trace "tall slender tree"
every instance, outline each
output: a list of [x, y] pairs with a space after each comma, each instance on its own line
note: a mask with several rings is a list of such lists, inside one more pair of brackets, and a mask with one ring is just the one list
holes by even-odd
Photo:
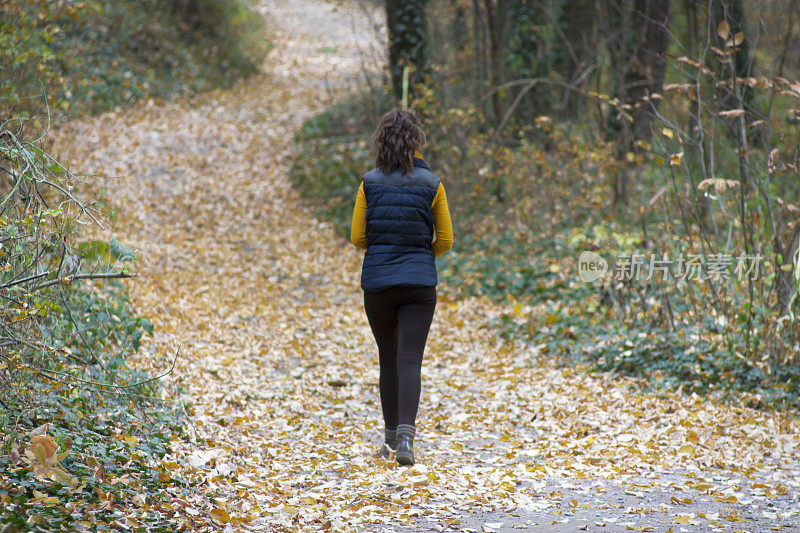
[[491, 101], [495, 124], [499, 123], [503, 117], [502, 94], [497, 90], [504, 81], [504, 60], [503, 55], [505, 47], [505, 35], [508, 19], [508, 10], [509, 4], [508, 0], [483, 0], [483, 6], [485, 14], [488, 33], [489, 62], [489, 81], [492, 92]]
[[633, 15], [632, 20], [635, 39], [632, 61], [625, 77], [626, 86], [625, 88], [626, 102], [633, 106], [633, 114], [632, 131], [634, 139], [649, 139], [651, 134], [651, 125], [653, 116], [652, 109], [656, 102], [645, 100], [645, 96], [661, 91], [664, 79], [665, 61], [665, 54], [669, 40], [668, 28], [670, 9], [670, 0], [640, 0], [633, 2]]
[[[596, 19], [595, 0], [564, 0], [557, 27], [558, 34], [554, 43], [555, 63], [555, 68], [566, 82], [573, 84], [582, 85], [588, 81], [588, 69], [594, 59], [596, 44], [593, 36]], [[562, 111], [567, 118], [574, 119], [580, 117], [585, 107], [585, 99], [572, 90], [566, 88], [561, 105]]]
[[[693, 89], [689, 96], [690, 100], [687, 129], [689, 142], [685, 143], [686, 148], [686, 161], [692, 170], [689, 177], [696, 176], [700, 181], [709, 177], [708, 170], [711, 164], [710, 155], [711, 151], [708, 139], [701, 130], [703, 124], [700, 118], [701, 111], [700, 100], [697, 87], [700, 81], [700, 69], [696, 68], [686, 69], [687, 80]], [[700, 62], [699, 37], [700, 26], [698, 8], [703, 0], [684, 0], [683, 4], [686, 27], [686, 51], [692, 60]], [[702, 224], [707, 224], [710, 205], [708, 197], [694, 185], [690, 190], [695, 200], [695, 209], [698, 221]]]
[[427, 0], [387, 0], [386, 5], [387, 24], [389, 43], [389, 66], [391, 75], [393, 91], [397, 100], [402, 99], [402, 84], [403, 70], [405, 66], [411, 67], [409, 94], [413, 94], [413, 85], [422, 80], [426, 65], [427, 53], [427, 34], [425, 12]]
[[[745, 24], [743, 7], [741, 0], [710, 0], [709, 16], [710, 20], [709, 36], [711, 41], [720, 52], [715, 52], [714, 68], [720, 80], [728, 82], [730, 86], [721, 88], [720, 101], [722, 109], [739, 108], [735, 92], [732, 88], [732, 81], [733, 77], [744, 78], [749, 77], [752, 66], [752, 59]], [[749, 106], [752, 98], [752, 92], [745, 83], [741, 88], [741, 99], [745, 106]]]
[[[665, 64], [664, 56], [669, 40], [668, 30], [670, 7], [670, 0], [607, 0], [607, 23], [619, 26], [617, 36], [609, 41], [609, 49], [612, 63], [615, 67], [614, 86], [615, 95], [623, 107], [621, 111], [613, 114], [609, 123], [609, 131], [617, 140], [619, 158], [626, 158], [628, 153], [634, 150], [636, 140], [648, 140], [651, 134], [652, 110], [657, 102], [644, 97], [660, 91], [663, 84]], [[622, 168], [613, 183], [614, 203], [626, 203], [630, 182], [628, 169]]]
[[[542, 50], [538, 33], [540, 24], [546, 24], [544, 11], [540, 0], [508, 0], [507, 16], [509, 25], [505, 32], [504, 55], [506, 80], [530, 78], [542, 75], [546, 66], [542, 60]], [[520, 91], [525, 91], [525, 97], [517, 106], [514, 112], [514, 121], [521, 124], [530, 124], [537, 115], [550, 108], [550, 100], [536, 90], [528, 90], [522, 86], [509, 88], [508, 100], [513, 102]]]

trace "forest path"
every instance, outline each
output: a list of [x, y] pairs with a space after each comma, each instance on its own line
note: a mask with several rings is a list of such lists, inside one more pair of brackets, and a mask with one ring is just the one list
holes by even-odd
[[287, 180], [295, 131], [329, 99], [357, 89], [362, 70], [377, 68], [368, 51], [381, 48], [373, 25], [382, 23], [381, 15], [346, 2], [263, 0], [260, 7], [271, 23], [275, 46], [261, 74], [228, 89], [174, 102], [145, 104], [66, 125], [56, 140], [76, 171], [121, 177], [107, 184], [110, 200], [119, 213], [114, 234], [142, 252], [141, 277], [129, 284], [136, 308], [155, 322], [155, 338], [147, 341], [136, 364], [154, 374], [164, 370], [179, 351], [176, 368], [164, 381], [191, 414], [186, 437], [172, 443], [173, 452], [161, 463], [168, 475], [200, 482], [190, 492], [176, 484], [171, 490], [190, 529], [274, 530], [516, 530], [681, 531], [786, 529], [798, 522], [798, 422], [784, 415], [731, 408], [705, 399], [643, 394], [633, 381], [554, 367], [532, 350], [501, 343], [490, 325], [499, 308], [481, 300], [439, 301], [423, 369], [423, 395], [418, 420], [417, 465], [408, 469], [374, 456], [381, 434], [375, 347], [363, 310], [358, 280], [361, 254], [314, 217]]

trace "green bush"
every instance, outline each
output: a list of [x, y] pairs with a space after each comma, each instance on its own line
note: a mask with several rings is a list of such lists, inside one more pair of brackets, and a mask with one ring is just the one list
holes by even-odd
[[234, 0], [227, 2], [163, 0], [120, 0], [112, 2], [93, 0], [54, 2], [36, 0], [32, 2], [12, 1], [0, 5], [0, 63], [5, 71], [0, 81], [0, 116], [10, 117], [19, 114], [43, 116], [47, 114], [41, 95], [48, 95], [50, 111], [58, 112], [99, 112], [144, 98], [190, 91], [201, 91], [230, 84], [243, 76], [256, 72], [269, 48], [263, 18], [252, 10], [247, 0]]
[[[103, 215], [79, 197], [78, 180], [34, 142], [18, 137], [19, 128], [7, 129], [21, 121], [9, 121], [0, 127], [0, 244], [0, 482], [0, 525], [28, 526], [46, 523], [56, 529], [65, 528], [77, 519], [71, 513], [36, 496], [34, 491], [62, 502], [80, 502], [78, 512], [111, 517], [113, 510], [101, 506], [93, 486], [99, 485], [98, 464], [109, 475], [135, 474], [140, 490], [160, 499], [158, 476], [152, 472], [152, 459], [164, 455], [167, 443], [181, 421], [175, 408], [162, 402], [158, 380], [128, 366], [128, 358], [138, 350], [143, 336], [154, 331], [151, 323], [134, 312], [119, 280], [130, 276], [135, 253], [113, 237], [109, 242], [84, 240], [84, 227]], [[37, 432], [60, 445], [60, 454], [46, 463], [24, 454], [33, 447], [33, 430], [44, 427]], [[120, 499], [137, 495], [132, 486], [114, 488]], [[155, 527], [163, 522], [163, 517], [152, 517]], [[51, 481], [44, 478], [51, 473], [59, 474]], [[85, 483], [71, 482], [79, 476]]]
[[216, 57], [223, 69], [230, 69], [234, 72], [251, 73], [256, 71], [269, 47], [262, 18], [253, 12], [248, 0], [239, 0], [222, 2], [215, 0], [161, 0], [170, 6], [171, 13], [177, 17], [179, 26], [185, 34], [189, 36], [199, 45], [210, 45], [210, 55]]

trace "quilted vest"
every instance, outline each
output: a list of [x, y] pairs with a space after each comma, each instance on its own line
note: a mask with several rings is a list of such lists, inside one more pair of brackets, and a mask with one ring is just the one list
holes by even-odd
[[363, 188], [367, 205], [366, 223], [367, 247], [362, 266], [361, 288], [366, 291], [374, 291], [396, 286], [436, 286], [438, 281], [432, 244], [434, 232], [434, 219], [431, 206], [438, 189], [440, 181], [424, 160], [415, 158], [412, 173], [404, 176], [398, 171], [387, 174], [375, 168], [363, 175]]

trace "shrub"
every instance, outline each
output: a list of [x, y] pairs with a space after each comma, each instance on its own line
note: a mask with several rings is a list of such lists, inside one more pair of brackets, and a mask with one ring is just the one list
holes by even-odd
[[0, 82], [0, 117], [9, 117], [19, 114], [42, 116], [48, 113], [37, 96], [47, 95], [50, 109], [60, 113], [71, 111], [99, 112], [149, 96], [165, 96], [178, 92], [206, 90], [219, 85], [225, 86], [257, 70], [268, 49], [263, 18], [252, 10], [248, 0], [233, 0], [228, 2], [161, 0], [120, 0], [113, 2], [94, 0], [66, 0], [62, 2], [37, 0], [30, 2], [13, 1], [0, 4], [0, 59], [4, 72]]
[[8, 127], [16, 122], [6, 123], [0, 129], [0, 167], [3, 171], [0, 238], [0, 400], [4, 410], [0, 424], [28, 426], [66, 411], [77, 396], [85, 399], [110, 392], [124, 404], [154, 389], [134, 384], [143, 377], [127, 368], [125, 358], [138, 348], [143, 332], [153, 332], [149, 320], [135, 316], [117, 280], [133, 276], [128, 267], [136, 255], [119, 241], [81, 241], [84, 225], [99, 222], [103, 215], [78, 197], [75, 177], [35, 143], [22, 139], [21, 128], [13, 130]]

